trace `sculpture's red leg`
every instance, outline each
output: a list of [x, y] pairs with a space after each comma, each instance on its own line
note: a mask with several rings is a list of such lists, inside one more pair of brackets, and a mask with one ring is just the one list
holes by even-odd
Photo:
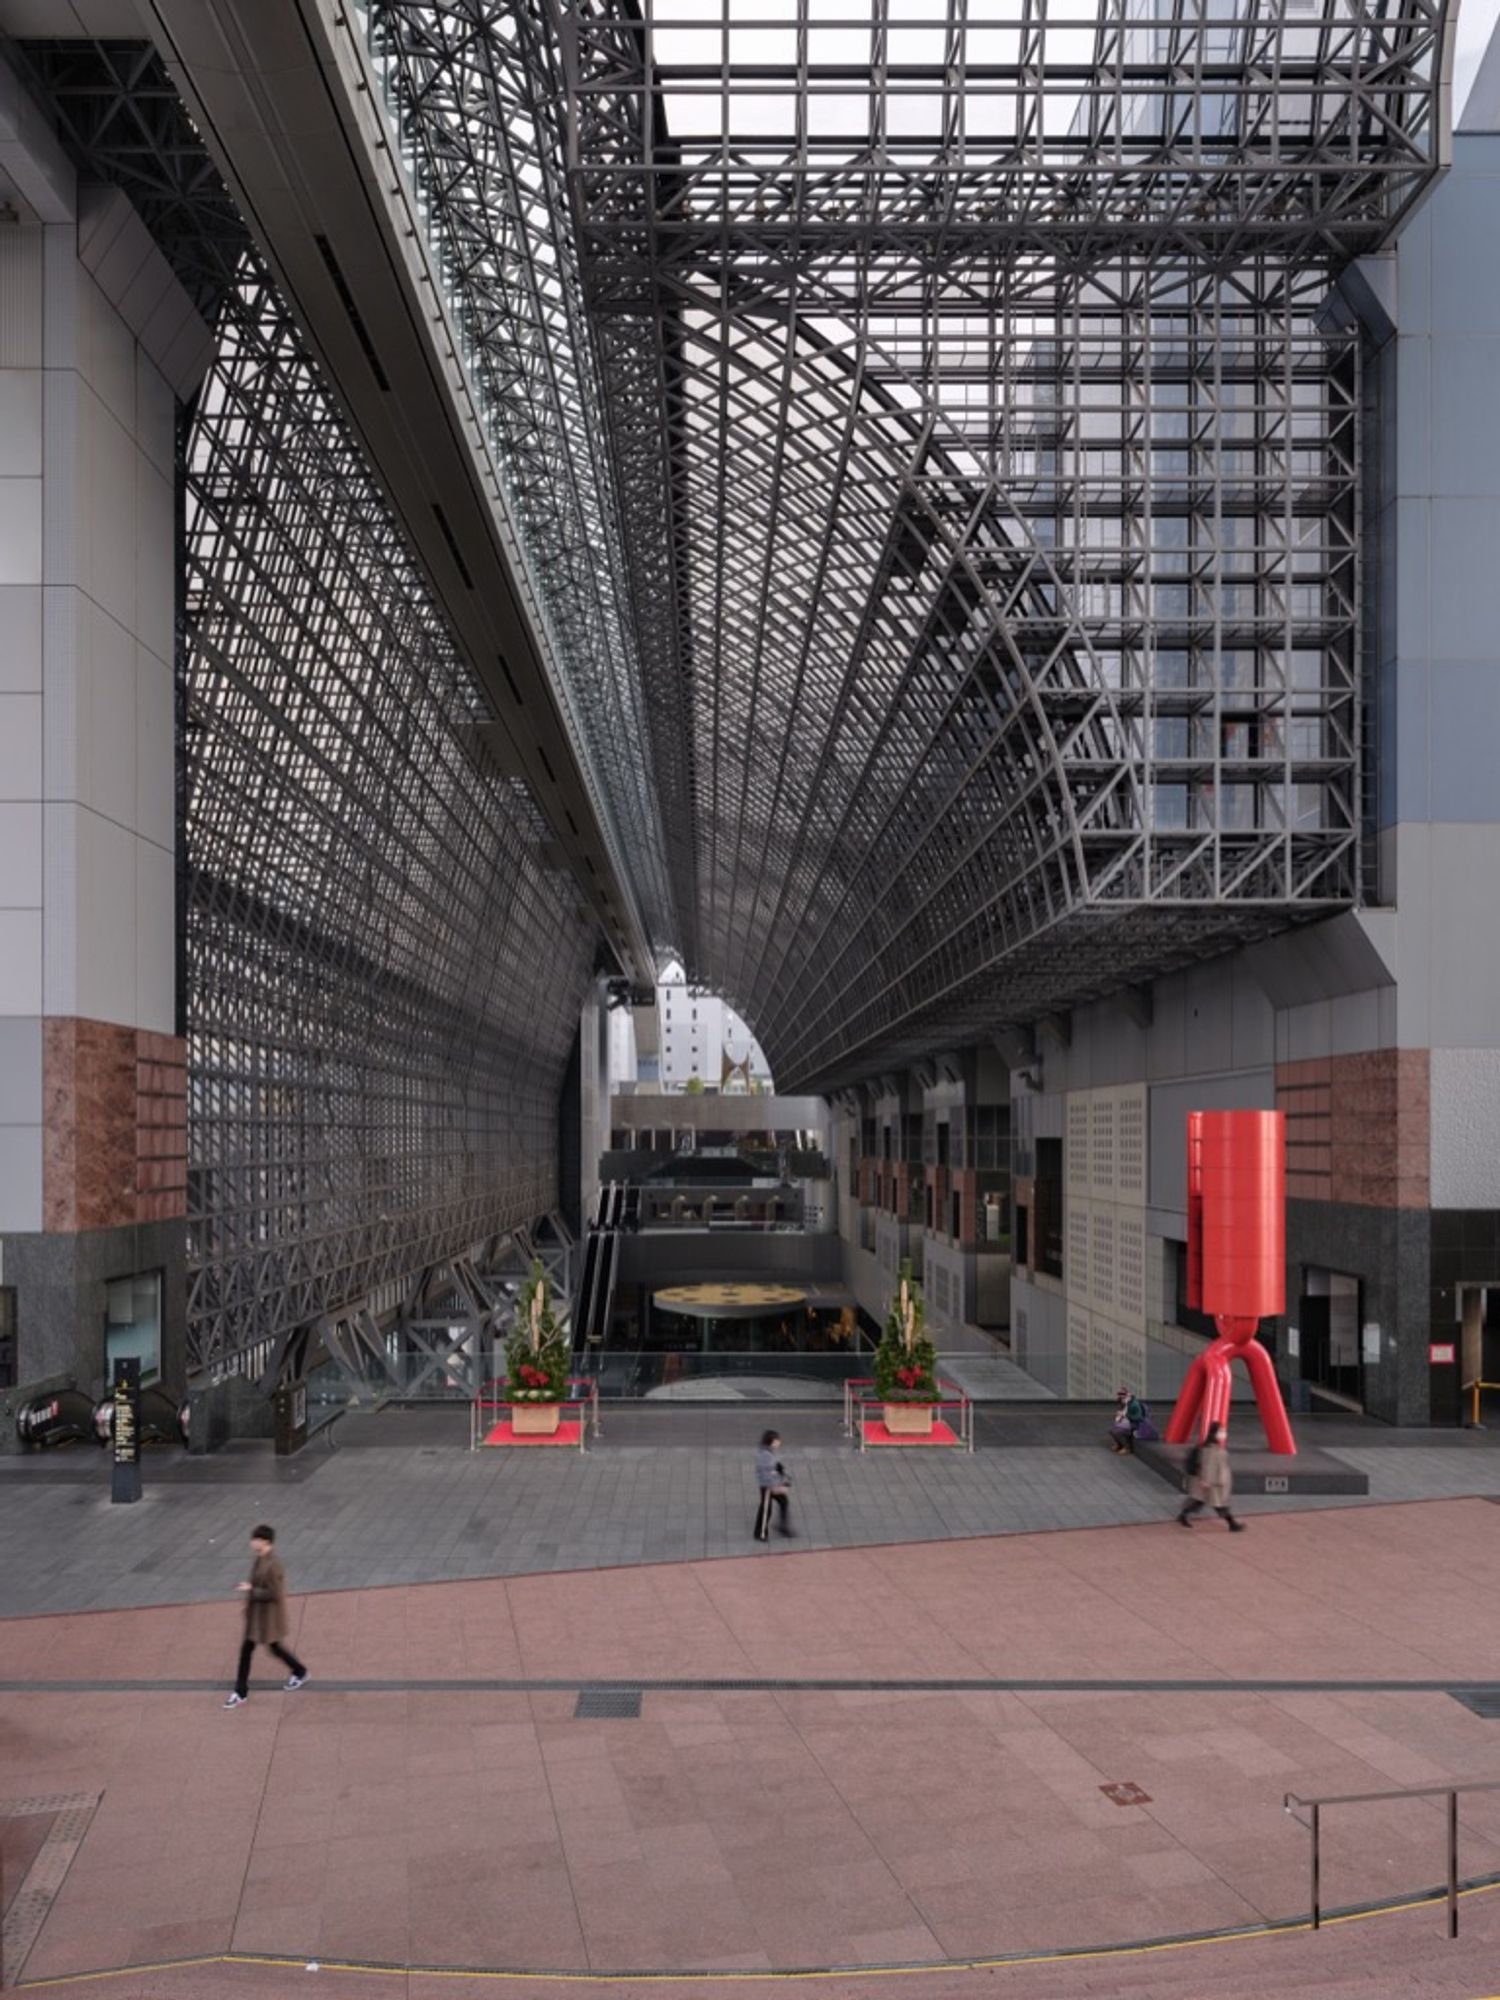
[[1164, 1435], [1164, 1441], [1171, 1444], [1180, 1444], [1188, 1442], [1194, 1430], [1201, 1411], [1205, 1387], [1205, 1357], [1201, 1354], [1192, 1361]]
[[1277, 1381], [1272, 1358], [1268, 1350], [1253, 1338], [1244, 1348], [1244, 1357], [1256, 1398], [1262, 1422], [1271, 1452], [1284, 1455], [1296, 1455], [1296, 1446]]
[[1232, 1361], [1236, 1352], [1236, 1344], [1222, 1335], [1206, 1351], [1204, 1356], [1206, 1385], [1200, 1437], [1207, 1438], [1218, 1424], [1227, 1427], [1232, 1393]]

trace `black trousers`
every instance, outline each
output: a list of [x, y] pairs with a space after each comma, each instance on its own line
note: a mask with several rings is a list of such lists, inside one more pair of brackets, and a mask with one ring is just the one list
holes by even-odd
[[790, 1533], [789, 1516], [789, 1497], [786, 1491], [762, 1487], [754, 1531], [755, 1539], [768, 1540], [773, 1503], [780, 1511], [780, 1527], [782, 1534]]
[[[241, 1647], [234, 1691], [243, 1698], [247, 1696], [251, 1662], [256, 1642], [246, 1637]], [[269, 1651], [285, 1664], [290, 1674], [305, 1678], [306, 1668], [279, 1642], [269, 1642]]]

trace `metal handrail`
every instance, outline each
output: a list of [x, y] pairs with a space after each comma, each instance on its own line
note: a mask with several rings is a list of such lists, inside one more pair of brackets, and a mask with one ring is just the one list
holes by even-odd
[[1458, 1798], [1461, 1793], [1500, 1790], [1500, 1780], [1416, 1787], [1404, 1787], [1371, 1792], [1303, 1798], [1293, 1792], [1284, 1795], [1283, 1810], [1290, 1815], [1297, 1807], [1310, 1810], [1311, 1856], [1311, 1926], [1315, 1931], [1321, 1927], [1320, 1876], [1320, 1813], [1323, 1806], [1359, 1804], [1425, 1797], [1446, 1797], [1448, 1801], [1447, 1824], [1447, 1935], [1451, 1940], [1457, 1937], [1458, 1894]]
[[1471, 1427], [1480, 1428], [1481, 1392], [1487, 1390], [1495, 1391], [1500, 1389], [1500, 1382], [1492, 1382], [1477, 1378], [1462, 1385], [1462, 1393], [1472, 1393], [1472, 1412]]

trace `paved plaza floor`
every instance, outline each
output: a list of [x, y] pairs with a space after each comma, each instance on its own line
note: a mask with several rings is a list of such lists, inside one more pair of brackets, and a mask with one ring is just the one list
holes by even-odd
[[[302, 1531], [280, 1510], [296, 1598], [293, 1640], [313, 1678], [290, 1696], [265, 1677], [242, 1712], [218, 1706], [236, 1642], [239, 1544], [223, 1550], [217, 1602], [18, 1618], [0, 1627], [0, 1816], [14, 1861], [48, 1890], [11, 1942], [11, 1979], [160, 2000], [315, 1991], [323, 2000], [499, 1990], [464, 1969], [538, 1975], [509, 1985], [531, 1996], [668, 1990], [619, 1975], [669, 1971], [722, 2000], [767, 1990], [745, 1975], [847, 1967], [817, 1993], [1022, 1996], [1424, 1992], [1475, 1996], [1500, 1989], [1500, 1892], [1472, 1894], [1452, 1946], [1436, 1909], [1117, 1959], [965, 1969], [994, 1958], [1294, 1922], [1307, 1910], [1308, 1833], [1283, 1796], [1500, 1779], [1500, 1727], [1474, 1693], [1500, 1693], [1500, 1515], [1482, 1498], [1264, 1514], [1244, 1537], [1167, 1522], [1121, 1526], [837, 1550], [374, 1588], [307, 1591]], [[1323, 1896], [1331, 1907], [1403, 1899], [1442, 1880], [1443, 1813], [1428, 1800], [1326, 1814]], [[1464, 1799], [1460, 1864], [1467, 1879], [1500, 1875], [1500, 1790]]]
[[[828, 1409], [779, 1410], [802, 1539], [750, 1544], [756, 1411], [610, 1410], [593, 1452], [467, 1452], [461, 1411], [385, 1412], [279, 1463], [264, 1446], [149, 1460], [145, 1501], [112, 1508], [103, 1456], [79, 1452], [0, 1462], [0, 1869], [8, 1978], [42, 1990], [162, 2000], [316, 1991], [321, 2000], [464, 2000], [502, 1984], [535, 2000], [689, 1990], [736, 2000], [816, 1969], [818, 1995], [1055, 2000], [1074, 1995], [1489, 1994], [1500, 1984], [1500, 1789], [1464, 1799], [1460, 1867], [1475, 1884], [1453, 1945], [1433, 1908], [1387, 1909], [1442, 1880], [1443, 1810], [1431, 1800], [1352, 1808], [1325, 1816], [1324, 1898], [1331, 1907], [1383, 1906], [1314, 1936], [1306, 1932], [1308, 1833], [1283, 1796], [1500, 1779], [1500, 1453], [1486, 1436], [1385, 1433], [1334, 1421], [1317, 1440], [1369, 1474], [1369, 1500], [1248, 1499], [1249, 1534], [1174, 1527], [1172, 1489], [1103, 1444], [1102, 1413], [1050, 1407], [983, 1412], [977, 1452], [852, 1452]], [[314, 1678], [291, 1696], [266, 1677], [241, 1713], [219, 1707], [234, 1651], [248, 1527], [272, 1519], [296, 1591], [294, 1640]], [[1172, 1948], [1054, 1961], [1054, 1953], [1172, 1939]]]
[[[237, 1446], [208, 1458], [147, 1457], [144, 1500], [131, 1507], [109, 1505], [107, 1463], [94, 1448], [0, 1460], [0, 1616], [221, 1599], [249, 1526], [268, 1518], [294, 1548], [298, 1585], [316, 1590], [738, 1556], [781, 1559], [796, 1549], [848, 1548], [1163, 1521], [1174, 1508], [1173, 1490], [1145, 1466], [1107, 1450], [1107, 1412], [1041, 1406], [981, 1411], [975, 1453], [908, 1448], [856, 1453], [841, 1435], [837, 1410], [728, 1410], [662, 1405], [605, 1410], [602, 1440], [586, 1455], [535, 1449], [468, 1452], [467, 1409], [395, 1410], [339, 1423], [336, 1450], [319, 1438], [293, 1459], [277, 1462], [267, 1444]], [[1356, 1423], [1306, 1424], [1305, 1434], [1369, 1475], [1371, 1502], [1500, 1494], [1500, 1435], [1395, 1433]], [[754, 1444], [767, 1421], [779, 1425], [792, 1471], [799, 1543], [752, 1544]], [[1353, 1505], [1347, 1496], [1244, 1499], [1249, 1515]], [[1257, 1435], [1247, 1412], [1235, 1416], [1246, 1445]]]

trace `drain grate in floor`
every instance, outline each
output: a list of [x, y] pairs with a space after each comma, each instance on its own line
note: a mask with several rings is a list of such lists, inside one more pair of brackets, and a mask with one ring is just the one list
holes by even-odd
[[642, 1711], [642, 1695], [640, 1689], [584, 1689], [578, 1695], [574, 1712], [575, 1719], [640, 1718]]

